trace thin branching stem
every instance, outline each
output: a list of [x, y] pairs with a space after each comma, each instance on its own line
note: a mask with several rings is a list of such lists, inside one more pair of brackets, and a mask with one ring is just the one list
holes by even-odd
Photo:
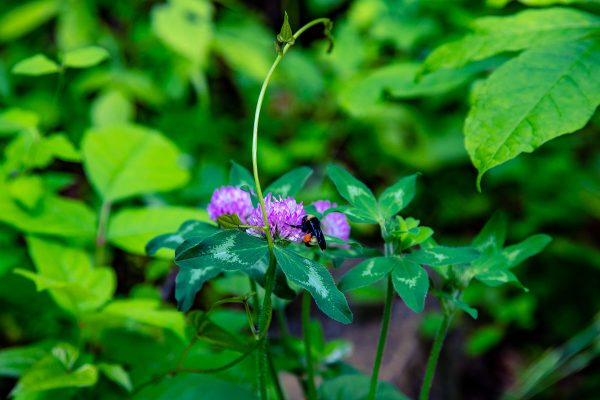
[[425, 373], [420, 393], [419, 400], [425, 400], [429, 399], [430, 390], [436, 370], [437, 364], [445, 338], [447, 334], [453, 313], [451, 310], [444, 308], [444, 316], [442, 322], [437, 331], [431, 351], [428, 359]]

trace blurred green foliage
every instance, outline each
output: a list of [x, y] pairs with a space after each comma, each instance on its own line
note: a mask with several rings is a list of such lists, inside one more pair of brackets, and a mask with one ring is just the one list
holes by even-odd
[[[230, 159], [249, 166], [251, 121], [260, 84], [275, 55], [274, 44], [285, 7], [293, 29], [314, 17], [329, 16], [334, 22], [335, 50], [327, 55], [319, 32], [309, 33], [289, 52], [276, 75], [265, 103], [259, 150], [262, 181], [269, 182], [301, 164], [317, 170], [300, 196], [305, 201], [335, 197], [334, 187], [324, 179], [326, 165], [333, 161], [344, 164], [378, 194], [401, 176], [421, 171], [419, 190], [408, 211], [450, 244], [467, 244], [492, 213], [500, 209], [509, 217], [508, 242], [514, 243], [540, 231], [554, 236], [554, 243], [534, 262], [519, 268], [518, 275], [529, 294], [511, 287], [490, 291], [476, 283], [465, 292], [465, 302], [479, 309], [478, 321], [462, 320], [466, 354], [507, 361], [503, 354], [518, 354], [518, 371], [549, 347], [566, 341], [588, 325], [600, 307], [597, 284], [600, 278], [600, 120], [593, 104], [566, 103], [579, 116], [564, 127], [549, 106], [540, 124], [550, 124], [551, 138], [577, 129], [579, 133], [554, 139], [531, 155], [523, 155], [488, 171], [481, 194], [475, 188], [476, 174], [464, 145], [463, 126], [471, 104], [504, 82], [536, 83], [513, 69], [527, 57], [554, 62], [549, 54], [515, 54], [549, 35], [499, 38], [498, 17], [516, 15], [531, 6], [571, 5], [544, 22], [585, 20], [588, 28], [559, 33], [559, 40], [579, 40], [595, 28], [600, 10], [598, 1], [422, 0], [312, 0], [283, 3], [192, 0], [118, 2], [102, 0], [4, 0], [0, 8], [0, 138], [3, 156], [0, 171], [0, 345], [11, 349], [0, 351], [0, 393], [22, 398], [65, 398], [72, 397], [123, 398], [159, 374], [175, 367], [196, 327], [171, 306], [168, 251], [153, 259], [143, 256], [148, 239], [177, 229], [185, 219], [208, 219], [200, 207], [206, 204], [214, 188], [226, 183]], [[255, 363], [249, 358], [236, 367], [213, 375], [181, 375], [140, 389], [137, 398], [190, 398], [199, 392], [241, 398], [253, 396]], [[584, 356], [586, 369], [559, 391], [541, 391], [540, 398], [590, 398], [600, 390], [597, 342]], [[184, 362], [191, 368], [215, 368], [235, 358], [238, 353], [200, 341]], [[478, 56], [414, 80], [418, 74], [437, 68], [435, 55], [454, 45], [467, 51], [480, 42], [492, 47]], [[225, 308], [210, 314], [217, 333], [248, 334], [242, 308]], [[209, 286], [197, 303], [205, 308], [220, 298], [249, 291], [235, 276], [224, 276]], [[324, 397], [346, 381], [349, 367], [336, 358], [323, 376], [341, 375], [322, 389]], [[317, 341], [318, 357], [347, 353], [348, 344]], [[375, 243], [378, 233], [370, 226], [354, 225], [354, 236], [366, 243]], [[502, 131], [493, 101], [479, 119]], [[364, 292], [365, 302], [383, 299], [380, 291]], [[494, 71], [503, 71], [502, 81], [485, 79]], [[481, 131], [472, 121], [465, 126], [465, 133]], [[555, 375], [545, 369], [544, 382], [556, 382]], [[564, 43], [568, 51], [587, 51]], [[493, 165], [474, 163], [482, 171]], [[503, 102], [517, 101], [511, 94]]]

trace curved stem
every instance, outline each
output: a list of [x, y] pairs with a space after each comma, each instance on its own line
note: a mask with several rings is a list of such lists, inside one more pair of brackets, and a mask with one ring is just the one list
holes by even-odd
[[429, 356], [419, 398], [421, 400], [426, 400], [428, 399], [437, 364], [443, 343], [447, 333], [452, 315], [445, 310], [443, 320], [436, 334], [431, 352]]
[[307, 397], [310, 400], [316, 400], [317, 397], [316, 392], [315, 379], [314, 364], [312, 355], [312, 351], [310, 329], [310, 315], [311, 297], [308, 291], [305, 290], [303, 294], [302, 309], [302, 333], [304, 340], [305, 355], [307, 370], [307, 386], [308, 390]]
[[380, 333], [376, 356], [372, 372], [368, 400], [374, 400], [376, 395], [378, 382], [378, 376], [386, 341], [391, 313], [393, 294], [394, 293], [391, 274], [388, 274], [387, 280], [386, 297], [384, 307], [383, 316]]
[[96, 252], [95, 254], [96, 266], [102, 266], [106, 261], [105, 257], [106, 237], [106, 231], [108, 223], [111, 207], [111, 202], [108, 200], [103, 200], [98, 221], [98, 226], [96, 238]]

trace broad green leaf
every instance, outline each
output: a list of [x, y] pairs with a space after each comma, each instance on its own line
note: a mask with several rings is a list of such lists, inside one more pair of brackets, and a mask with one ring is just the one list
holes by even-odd
[[313, 171], [310, 167], [300, 167], [289, 172], [282, 176], [272, 183], [265, 189], [264, 193], [271, 193], [275, 196], [280, 196], [284, 198], [289, 196], [293, 196], [301, 190], [310, 176], [312, 175]]
[[20, 2], [19, 4], [3, 14], [0, 18], [0, 42], [9, 42], [22, 36], [37, 28], [55, 16], [61, 6], [61, 2], [57, 0], [38, 0], [36, 1]]
[[[368, 398], [370, 383], [370, 376], [358, 374], [350, 374], [338, 376], [332, 379], [325, 380], [319, 387], [319, 399], [326, 400], [363, 400]], [[409, 400], [409, 397], [399, 392], [395, 386], [387, 382], [379, 381], [375, 398], [377, 400]]]
[[[164, 379], [143, 388], [132, 397], [135, 400], [196, 400], [200, 397], [204, 399], [224, 399], [257, 400], [258, 398], [256, 391], [250, 384], [246, 384], [244, 380], [240, 379], [230, 380], [224, 380], [213, 374], [179, 374], [169, 379]], [[204, 356], [205, 360], [208, 355]]]
[[79, 162], [81, 158], [80, 154], [66, 136], [61, 133], [53, 134], [49, 136], [42, 137], [36, 129], [28, 129], [20, 132], [8, 145], [5, 150], [6, 160], [5, 166], [7, 170], [17, 172], [37, 168], [43, 168], [50, 165], [55, 159], [59, 159], [70, 162]]
[[494, 287], [513, 282], [526, 291], [530, 291], [525, 287], [524, 287], [518, 279], [510, 270], [502, 269], [497, 269], [489, 271], [478, 273], [476, 276], [477, 279], [483, 283], [489, 286]]
[[395, 264], [393, 262], [389, 257], [377, 257], [366, 260], [357, 265], [350, 270], [343, 276], [337, 286], [344, 292], [350, 290], [371, 285], [383, 278], [393, 269]]
[[17, 201], [17, 203], [29, 211], [34, 211], [42, 199], [44, 194], [44, 183], [41, 177], [36, 175], [22, 175], [14, 178], [7, 182], [7, 188], [12, 198]]
[[60, 71], [60, 67], [56, 62], [41, 54], [37, 54], [37, 55], [30, 57], [19, 62], [13, 67], [12, 71], [14, 74], [38, 76], [41, 75], [57, 73]]
[[62, 308], [76, 315], [97, 309], [106, 303], [112, 297], [116, 284], [116, 279], [112, 269], [104, 267], [92, 267], [90, 255], [81, 249], [64, 245], [58, 242], [29, 236], [27, 240], [29, 252], [38, 272], [35, 274], [21, 269], [19, 273], [33, 280], [39, 290], [49, 290], [52, 297]]
[[123, 209], [111, 217], [107, 232], [107, 239], [110, 243], [127, 251], [136, 254], [144, 255], [146, 246], [149, 241], [159, 235], [175, 231], [184, 221], [192, 219], [201, 219], [208, 221], [205, 211], [192, 208], [161, 206], [162, 207], [142, 208], [129, 208]]
[[352, 321], [352, 313], [349, 308], [345, 297], [336, 287], [332, 277], [325, 266], [307, 258], [303, 257], [291, 250], [275, 247], [275, 253], [278, 264], [289, 281], [309, 291], [319, 309], [329, 317], [341, 323], [347, 324]]
[[393, 285], [396, 291], [409, 308], [418, 313], [424, 309], [425, 298], [429, 288], [429, 279], [426, 271], [417, 263], [404, 258], [394, 256], [389, 258], [393, 259], [394, 265], [392, 272], [392, 279]]
[[172, 50], [190, 61], [196, 66], [202, 67], [206, 62], [213, 35], [212, 21], [213, 7], [209, 1], [201, 0], [171, 0], [166, 4], [160, 4], [153, 7], [152, 12], [152, 29], [155, 35], [167, 46]]
[[231, 165], [229, 176], [229, 180], [228, 184], [231, 186], [236, 186], [238, 187], [247, 186], [251, 188], [254, 188], [255, 183], [252, 175], [249, 170], [234, 161], [230, 161]]
[[39, 117], [37, 113], [28, 110], [17, 108], [9, 108], [0, 113], [0, 135], [2, 136], [12, 134], [24, 130], [32, 130], [37, 128], [39, 123]]
[[183, 314], [175, 310], [168, 308], [164, 308], [160, 300], [148, 299], [124, 299], [122, 300], [115, 300], [106, 305], [101, 311], [86, 316], [86, 322], [90, 324], [90, 328], [98, 327], [99, 329], [115, 327], [125, 327], [132, 330], [137, 330], [141, 332], [147, 332], [146, 327], [152, 327], [171, 331], [182, 340], [186, 340], [185, 328], [186, 324]]
[[[189, 319], [197, 334], [198, 338], [202, 341], [221, 348], [237, 351], [242, 353], [248, 350], [251, 344], [252, 339], [239, 334], [239, 332], [229, 330], [214, 323], [207, 313], [202, 311], [195, 311], [190, 315]], [[230, 302], [239, 303], [244, 303], [244, 298], [241, 297]]]
[[412, 252], [403, 257], [406, 259], [419, 264], [434, 266], [434, 267], [448, 265], [463, 264], [471, 262], [477, 259], [480, 255], [478, 251], [471, 247], [453, 247], [438, 246], [430, 248], [423, 248]]
[[47, 354], [46, 350], [41, 345], [30, 345], [32, 346], [14, 347], [5, 348], [0, 351], [0, 376], [14, 378], [20, 376], [37, 361]]
[[122, 366], [118, 364], [101, 363], [97, 365], [100, 372], [104, 374], [107, 378], [123, 388], [128, 392], [133, 392], [133, 386], [128, 373]]
[[43, 197], [35, 210], [27, 211], [18, 205], [9, 195], [4, 183], [0, 182], [0, 221], [8, 224], [23, 232], [34, 234], [41, 234], [53, 236], [68, 237], [81, 241], [92, 241], [96, 233], [96, 215], [82, 202], [47, 194]]
[[175, 294], [179, 310], [185, 312], [189, 311], [193, 304], [197, 293], [200, 291], [204, 283], [209, 280], [214, 278], [220, 274], [222, 270], [216, 266], [210, 266], [210, 265], [203, 268], [192, 269], [182, 268], [178, 271], [176, 279]]
[[185, 184], [189, 178], [188, 173], [179, 163], [180, 153], [173, 143], [158, 132], [144, 127], [132, 125], [120, 125], [96, 128], [88, 130], [83, 139], [82, 149], [84, 156], [84, 167], [89, 178], [96, 189], [105, 201], [116, 201], [149, 192], [173, 190]]
[[349, 206], [340, 206], [336, 207], [333, 207], [324, 211], [322, 215], [325, 216], [330, 213], [335, 212], [340, 212], [346, 215], [351, 221], [359, 223], [370, 223], [375, 222], [371, 213], [355, 207]]
[[415, 174], [403, 178], [393, 185], [387, 188], [381, 195], [379, 199], [379, 205], [380, 213], [382, 218], [391, 218], [399, 212], [409, 204], [415, 196], [416, 188], [416, 179], [419, 174]]
[[588, 4], [592, 5], [596, 4], [600, 4], [600, 0], [517, 0], [521, 3], [530, 6], [546, 6], [558, 4], [561, 5], [568, 5], [579, 4], [584, 5]]
[[63, 60], [63, 66], [71, 68], [87, 68], [96, 65], [100, 63], [109, 57], [109, 54], [107, 50], [101, 47], [95, 46], [89, 46], [67, 51], [64, 55]]
[[354, 116], [362, 117], [376, 114], [378, 108], [387, 103], [386, 94], [398, 99], [408, 99], [441, 95], [463, 86], [470, 82], [474, 75], [483, 69], [483, 65], [474, 65], [458, 70], [445, 70], [427, 75], [417, 81], [416, 77], [420, 69], [419, 65], [415, 63], [402, 63], [384, 66], [374, 70], [365, 76], [346, 82], [339, 94], [339, 101], [342, 107]]
[[515, 157], [523, 152], [531, 152], [549, 140], [561, 135], [573, 132], [583, 127], [594, 113], [600, 101], [600, 41], [596, 39], [560, 43], [528, 50], [495, 71], [477, 92], [476, 97], [465, 123], [465, 145], [474, 165], [479, 171], [478, 184], [486, 171]]
[[176, 251], [175, 263], [181, 268], [192, 269], [204, 269], [210, 267], [217, 268], [222, 271], [247, 271], [253, 269], [256, 264], [267, 254], [268, 250], [267, 242], [258, 238], [236, 230], [225, 230], [202, 240], [197, 240], [198, 238], [189, 239], [180, 246]]
[[154, 255], [159, 249], [164, 248], [175, 249], [186, 240], [195, 237], [205, 238], [219, 231], [215, 225], [196, 220], [191, 220], [183, 223], [179, 228], [177, 232], [160, 235], [148, 242], [146, 246], [146, 253], [149, 255]]
[[340, 195], [361, 212], [366, 220], [368, 215], [369, 222], [377, 222], [378, 214], [378, 208], [376, 199], [370, 189], [363, 183], [354, 177], [346, 170], [336, 165], [330, 165], [327, 169], [327, 173], [335, 185]]
[[103, 126], [128, 123], [134, 119], [135, 109], [129, 97], [119, 90], [108, 90], [97, 97], [93, 102], [91, 108], [91, 118], [94, 126]]
[[456, 41], [448, 43], [439, 47], [432, 52], [426, 60], [423, 67], [425, 71], [433, 71], [443, 68], [454, 68], [462, 66], [470, 62], [484, 59], [503, 52], [517, 51], [532, 47], [537, 47], [562, 42], [559, 46], [568, 46], [572, 41], [586, 37], [591, 33], [600, 29], [600, 17], [578, 10], [566, 8], [550, 8], [539, 10], [526, 10], [512, 16], [504, 17], [486, 17], [478, 19], [473, 23], [474, 33]]
[[506, 215], [498, 212], [493, 215], [473, 241], [472, 245], [480, 251], [481, 253], [494, 252], [501, 249], [505, 243], [507, 224]]
[[[21, 396], [37, 392], [70, 387], [87, 387], [92, 386], [97, 382], [98, 376], [98, 370], [94, 365], [88, 364], [82, 365], [76, 369], [68, 370], [61, 361], [52, 354], [46, 356], [37, 362], [22, 375], [16, 386], [11, 393], [11, 396]], [[60, 344], [52, 350], [60, 350]]]

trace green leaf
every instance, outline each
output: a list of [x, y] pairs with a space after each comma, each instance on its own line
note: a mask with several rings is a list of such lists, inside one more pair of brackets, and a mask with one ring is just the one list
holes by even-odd
[[100, 63], [109, 57], [109, 54], [107, 50], [101, 47], [95, 46], [89, 46], [67, 51], [64, 55], [63, 60], [63, 64], [65, 67], [76, 68], [88, 68]]
[[379, 199], [379, 205], [380, 213], [382, 218], [391, 218], [399, 212], [409, 204], [415, 196], [416, 188], [416, 179], [419, 174], [415, 174], [403, 178], [393, 185], [387, 188], [382, 194]]
[[[22, 396], [42, 391], [46, 391], [60, 388], [77, 387], [88, 387], [96, 384], [98, 377], [98, 371], [96, 367], [90, 364], [85, 364], [76, 369], [67, 369], [61, 360], [52, 355], [48, 355], [37, 362], [22, 375], [16, 386], [11, 393], [11, 396]], [[60, 352], [61, 344], [53, 349], [52, 353]]]
[[30, 57], [19, 62], [13, 67], [12, 72], [15, 74], [36, 76], [57, 73], [61, 70], [58, 64], [44, 55], [38, 53], [37, 55]]
[[132, 121], [134, 119], [135, 109], [130, 98], [124, 94], [121, 90], [116, 90], [112, 89], [104, 92], [96, 98], [94, 100], [91, 107], [91, 117], [93, 126], [104, 126], [118, 124], [125, 124]]
[[349, 270], [341, 279], [338, 286], [343, 292], [350, 290], [371, 285], [385, 277], [393, 269], [395, 265], [389, 257], [377, 257], [366, 260]]
[[480, 255], [478, 251], [471, 247], [453, 247], [437, 246], [430, 248], [424, 248], [412, 252], [403, 257], [407, 260], [421, 264], [435, 267], [447, 265], [464, 264], [471, 262], [477, 259]]
[[27, 241], [29, 252], [37, 270], [37, 274], [24, 270], [17, 270], [16, 272], [34, 281], [38, 290], [48, 290], [57, 304], [67, 311], [77, 315], [87, 312], [96, 310], [110, 300], [115, 290], [116, 280], [113, 269], [104, 267], [92, 267], [90, 255], [78, 248], [68, 246], [51, 240], [28, 237]]
[[33, 345], [29, 346], [4, 348], [0, 352], [0, 376], [15, 378], [20, 376], [36, 362], [46, 354], [46, 350], [40, 345]]
[[152, 12], [152, 29], [155, 35], [170, 49], [189, 60], [193, 65], [202, 67], [207, 61], [213, 34], [212, 20], [213, 10], [212, 4], [208, 1], [184, 0], [171, 0], [166, 4], [160, 4], [153, 7]]
[[88, 130], [83, 139], [84, 166], [87, 174], [93, 185], [105, 201], [116, 201], [145, 193], [159, 191], [167, 191], [183, 186], [189, 179], [187, 170], [179, 165], [180, 153], [173, 143], [158, 132], [144, 127], [132, 125], [121, 125], [96, 128]]
[[203, 218], [206, 222], [208, 219], [205, 212], [197, 209], [191, 208], [164, 206], [159, 207], [143, 208], [126, 208], [111, 216], [106, 236], [108, 241], [112, 244], [131, 253], [144, 255], [146, 244], [152, 239], [159, 235], [174, 231], [185, 221], [194, 218]]
[[[327, 169], [327, 173], [335, 185], [340, 195], [344, 198], [358, 210], [362, 219], [369, 222], [377, 222], [379, 213], [376, 199], [370, 189], [363, 183], [355, 178], [346, 170], [336, 165], [330, 165]], [[350, 216], [352, 214], [346, 214]]]
[[284, 21], [281, 28], [280, 32], [277, 36], [277, 40], [281, 43], [285, 44], [289, 44], [293, 45], [295, 41], [292, 29], [289, 23], [287, 11], [284, 14]]
[[202, 240], [201, 238], [194, 238], [186, 240], [176, 251], [175, 263], [181, 268], [192, 269], [204, 269], [210, 266], [211, 267], [217, 268], [221, 271], [247, 271], [253, 268], [268, 252], [268, 246], [266, 241], [237, 230], [225, 230]]
[[424, 310], [425, 298], [429, 288], [429, 279], [426, 271], [417, 263], [404, 258], [394, 256], [388, 258], [393, 259], [394, 265], [392, 272], [392, 279], [393, 285], [396, 291], [409, 308], [418, 313]]
[[477, 279], [488, 286], [495, 287], [512, 282], [517, 284], [520, 287], [527, 292], [530, 291], [525, 287], [524, 287], [518, 279], [510, 270], [502, 269], [497, 269], [478, 273], [476, 276]]
[[[319, 387], [319, 399], [326, 400], [363, 400], [368, 398], [370, 383], [370, 377], [362, 374], [350, 374], [338, 376], [332, 379], [325, 380]], [[379, 381], [375, 398], [377, 400], [410, 400], [407, 396], [398, 391], [395, 386], [387, 382]]]
[[446, 300], [453, 304], [453, 305], [457, 307], [468, 314], [474, 319], [478, 319], [478, 311], [474, 308], [465, 303], [458, 298], [453, 296], [448, 293], [441, 291], [432, 292], [441, 298]]
[[37, 113], [28, 110], [17, 108], [10, 108], [2, 111], [0, 114], [0, 132], [1, 136], [9, 135], [24, 130], [33, 130], [37, 128], [39, 124], [39, 117]]
[[149, 255], [154, 255], [159, 249], [164, 248], [175, 249], [184, 242], [184, 241], [193, 237], [205, 238], [219, 231], [215, 225], [200, 221], [195, 220], [191, 220], [183, 223], [179, 228], [178, 232], [160, 235], [148, 242], [146, 246], [146, 253]]
[[352, 313], [349, 308], [345, 297], [338, 289], [326, 267], [310, 259], [303, 257], [291, 250], [275, 247], [275, 253], [279, 266], [289, 281], [309, 291], [315, 302], [321, 311], [331, 318], [346, 325], [352, 321]]
[[193, 269], [181, 268], [178, 272], [176, 277], [175, 296], [180, 311], [187, 312], [192, 306], [195, 300], [196, 295], [201, 289], [205, 282], [216, 277], [222, 272], [221, 269], [216, 266], [209, 266], [202, 268]]
[[128, 372], [119, 364], [100, 363], [97, 366], [100, 372], [101, 372], [110, 380], [117, 384], [123, 388], [128, 392], [133, 392], [133, 387]]
[[32, 31], [49, 20], [56, 15], [62, 3], [56, 0], [39, 0], [37, 1], [21, 2], [0, 17], [0, 42], [9, 42], [22, 36]]
[[234, 161], [230, 161], [231, 167], [229, 174], [229, 180], [228, 184], [231, 186], [235, 186], [239, 187], [246, 186], [253, 188], [255, 187], [255, 183], [251, 173], [245, 168]]
[[265, 189], [264, 193], [271, 193], [275, 196], [280, 196], [284, 198], [289, 196], [293, 196], [301, 190], [310, 176], [312, 175], [313, 171], [310, 167], [299, 167], [285, 174], [272, 183]]
[[591, 33], [600, 29], [600, 18], [582, 11], [566, 8], [550, 8], [541, 10], [525, 10], [513, 16], [503, 17], [486, 17], [478, 19], [473, 23], [474, 33], [456, 41], [445, 44], [434, 50], [426, 59], [423, 67], [425, 71], [434, 71], [441, 68], [456, 68], [471, 62], [484, 59], [503, 52], [517, 51], [532, 47], [537, 47], [562, 42], [559, 46], [567, 46], [575, 40], [587, 37]]
[[478, 184], [486, 171], [511, 159], [523, 152], [531, 152], [549, 140], [561, 135], [573, 132], [583, 127], [594, 113], [600, 101], [600, 40], [586, 40], [574, 42], [563, 42], [548, 46], [531, 49], [505, 64], [493, 73], [477, 92], [476, 97], [465, 123], [465, 145], [474, 165], [479, 171]]
[[552, 240], [550, 236], [542, 234], [538, 234], [530, 237], [518, 244], [507, 247], [503, 249], [501, 254], [503, 255], [507, 262], [506, 268], [512, 268], [521, 263], [526, 259], [531, 257], [541, 252]]
[[491, 325], [479, 327], [473, 332], [472, 332], [466, 343], [466, 353], [473, 357], [479, 357], [500, 342], [504, 336], [504, 330], [501, 326]]
[[507, 225], [506, 215], [498, 212], [493, 215], [473, 241], [472, 245], [482, 253], [495, 252], [499, 250], [503, 247], [505, 241]]

